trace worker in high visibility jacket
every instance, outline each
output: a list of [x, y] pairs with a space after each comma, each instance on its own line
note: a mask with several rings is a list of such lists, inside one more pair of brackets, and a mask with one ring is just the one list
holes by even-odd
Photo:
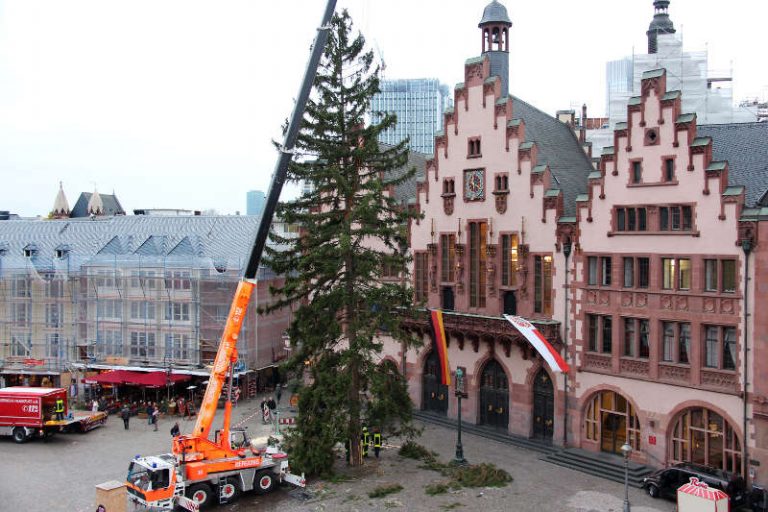
[[368, 431], [367, 427], [363, 426], [362, 429], [361, 439], [362, 443], [362, 449], [363, 457], [367, 457], [370, 443], [370, 435]]
[[57, 399], [55, 403], [55, 407], [54, 411], [56, 415], [56, 420], [63, 420], [64, 418], [65, 407], [64, 400], [60, 398], [58, 399]]
[[373, 445], [375, 456], [378, 460], [380, 451], [382, 444], [382, 436], [379, 428], [375, 426], [373, 433]]

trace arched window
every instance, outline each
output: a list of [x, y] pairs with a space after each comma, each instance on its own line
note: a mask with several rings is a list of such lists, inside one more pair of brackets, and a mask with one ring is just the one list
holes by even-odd
[[610, 391], [603, 391], [595, 394], [586, 406], [584, 424], [584, 435], [588, 440], [599, 442], [602, 451], [620, 454], [620, 448], [627, 441], [634, 450], [639, 450], [641, 446], [641, 437], [639, 420], [631, 404], [623, 395]]
[[741, 472], [742, 456], [740, 442], [733, 427], [719, 414], [706, 408], [690, 408], [682, 412], [675, 422], [671, 431], [670, 458], [672, 462], [691, 462], [719, 468], [731, 472]]

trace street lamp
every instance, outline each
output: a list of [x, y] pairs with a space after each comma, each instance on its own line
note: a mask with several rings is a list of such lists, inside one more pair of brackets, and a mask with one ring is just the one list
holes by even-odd
[[456, 450], [455, 457], [453, 463], [457, 465], [466, 465], [467, 461], [464, 457], [461, 436], [461, 401], [464, 395], [464, 371], [460, 366], [456, 371], [456, 387], [455, 394], [458, 400], [458, 407], [457, 416], [458, 422]]
[[625, 495], [623, 505], [623, 512], [630, 512], [630, 505], [628, 497], [628, 467], [629, 457], [632, 451], [632, 447], [626, 442], [620, 448], [622, 453], [624, 457], [624, 479]]

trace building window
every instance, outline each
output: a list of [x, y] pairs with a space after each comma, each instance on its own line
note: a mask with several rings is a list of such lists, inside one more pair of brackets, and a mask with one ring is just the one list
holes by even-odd
[[46, 319], [46, 327], [53, 328], [57, 328], [61, 326], [63, 322], [63, 304], [54, 303], [50, 303], [45, 305]]
[[674, 424], [671, 438], [672, 444], [671, 463], [690, 462], [723, 470], [737, 473], [742, 470], [742, 456], [739, 439], [733, 427], [720, 415], [713, 411], [703, 408], [691, 408], [685, 410], [678, 418]]
[[704, 346], [705, 350], [705, 366], [711, 368], [716, 368], [726, 370], [735, 370], [736, 366], [736, 327], [714, 326], [707, 326], [704, 328], [705, 340]]
[[453, 282], [455, 279], [456, 254], [455, 249], [455, 235], [451, 234], [444, 234], [440, 236], [441, 246], [441, 281], [446, 282]]
[[28, 357], [31, 353], [31, 335], [28, 333], [13, 333], [11, 336], [11, 356], [22, 357]]
[[30, 281], [25, 277], [17, 277], [12, 280], [11, 293], [13, 297], [22, 298], [29, 298], [31, 295], [30, 285]]
[[704, 259], [704, 291], [718, 291], [718, 260], [710, 259]]
[[689, 364], [689, 359], [691, 338], [690, 323], [662, 322], [662, 342], [662, 361], [673, 362], [684, 364]]
[[131, 319], [148, 320], [154, 320], [156, 317], [155, 306], [154, 302], [143, 301], [145, 302], [131, 302]]
[[636, 184], [641, 183], [642, 179], [642, 167], [640, 161], [631, 161], [631, 177], [632, 183]]
[[117, 280], [116, 277], [117, 272], [113, 270], [99, 269], [95, 271], [95, 280], [97, 288], [115, 288]]
[[548, 315], [552, 315], [552, 257], [548, 255], [544, 256], [535, 256], [534, 261], [534, 312]]
[[508, 175], [505, 173], [501, 174], [497, 174], [495, 177], [495, 192], [509, 192], [508, 183]]
[[470, 258], [469, 265], [470, 281], [469, 306], [475, 308], [484, 308], [486, 304], [486, 254], [487, 224], [483, 222], [469, 222], [469, 254]]
[[515, 234], [501, 235], [502, 249], [502, 262], [501, 277], [503, 286], [517, 286], [517, 281], [516, 279], [519, 259], [518, 250], [518, 236]]
[[130, 332], [130, 356], [136, 358], [150, 357], [154, 358], [156, 354], [156, 337], [154, 332]]
[[46, 283], [46, 296], [50, 298], [60, 298], [64, 297], [65, 281], [57, 279], [53, 279]]
[[455, 194], [455, 188], [454, 179], [452, 178], [445, 178], [443, 181], [443, 193], [444, 195], [448, 195]]
[[731, 293], [736, 292], [736, 260], [730, 260], [704, 259], [704, 291]]
[[[615, 450], [620, 446], [615, 439], [625, 439], [629, 443], [633, 450], [641, 450], [641, 441], [642, 437], [639, 420], [631, 404], [624, 396], [612, 391], [602, 391], [595, 394], [587, 404], [584, 425], [585, 436], [588, 440], [605, 442], [611, 439], [611, 451]], [[609, 418], [614, 418], [614, 420], [605, 421]]]
[[659, 207], [659, 231], [688, 231], [692, 230], [692, 219], [693, 215], [691, 206], [683, 205], [685, 206], [665, 206]]
[[98, 331], [97, 338], [97, 349], [100, 355], [105, 356], [123, 356], [122, 332], [118, 330], [104, 330]]
[[45, 349], [46, 353], [46, 357], [53, 358], [59, 358], [61, 354], [60, 355], [61, 345], [61, 335], [58, 333], [47, 333], [46, 336], [46, 344]]
[[691, 263], [690, 259], [680, 258], [682, 259], [666, 258], [662, 258], [662, 288], [670, 290], [676, 289], [683, 290], [689, 290], [691, 285]]
[[190, 303], [182, 303], [174, 302], [172, 303], [167, 303], [165, 310], [165, 320], [180, 321], [190, 321]]
[[32, 304], [27, 302], [22, 303], [11, 303], [11, 318], [13, 323], [17, 325], [26, 325], [30, 323], [32, 314]]
[[647, 231], [647, 209], [644, 207], [622, 207], [620, 208], [616, 208], [616, 230], [621, 232], [628, 231]]
[[188, 271], [174, 271], [166, 273], [166, 281], [165, 285], [167, 289], [180, 290], [191, 290], [191, 273]]
[[648, 288], [650, 279], [650, 258], [644, 257], [638, 257], [637, 260], [638, 271], [637, 274], [638, 275], [637, 284], [638, 288]]
[[481, 140], [478, 136], [474, 138], [468, 138], [468, 157], [481, 157]]
[[131, 287], [135, 289], [149, 290], [153, 290], [157, 288], [156, 277], [155, 271], [145, 271], [133, 271], [131, 279]]
[[592, 286], [596, 286], [598, 282], [598, 258], [594, 256], [590, 256], [587, 261], [588, 265], [588, 277], [587, 281], [588, 285]]
[[599, 352], [609, 354], [612, 352], [612, 316], [587, 314], [588, 334], [588, 343], [589, 351], [594, 352]]
[[638, 357], [648, 359], [650, 354], [650, 323], [648, 319], [641, 319], [639, 322], [640, 331], [639, 336], [639, 344]]
[[415, 299], [417, 303], [426, 302], [428, 298], [427, 292], [428, 288], [428, 253], [424, 252], [417, 252], [415, 255]]
[[668, 158], [664, 160], [664, 180], [667, 182], [671, 182], [675, 180], [675, 162], [673, 158]]
[[115, 300], [101, 300], [97, 302], [97, 318], [102, 319], [115, 319], [119, 320], [122, 319], [122, 302]]
[[634, 287], [634, 258], [629, 257], [625, 257], [623, 260], [623, 286], [626, 288], [630, 288]]
[[176, 333], [166, 333], [165, 336], [166, 358], [176, 361], [181, 360], [190, 360], [192, 351], [191, 350], [190, 337], [188, 334]]
[[600, 257], [601, 265], [601, 286], [611, 286], [611, 281], [612, 261], [611, 257]]
[[624, 342], [623, 355], [629, 357], [635, 357], [636, 334], [637, 334], [636, 328], [637, 320], [634, 318], [627, 318], [623, 318], [624, 334]]

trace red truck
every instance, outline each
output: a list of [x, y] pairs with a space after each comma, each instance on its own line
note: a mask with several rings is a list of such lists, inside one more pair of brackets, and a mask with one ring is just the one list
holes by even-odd
[[[105, 423], [107, 416], [105, 412], [89, 413], [83, 413], [75, 415], [69, 413], [68, 408], [67, 391], [62, 388], [48, 388], [15, 386], [0, 389], [0, 435], [10, 435], [18, 443], [22, 443], [34, 437], [46, 437], [60, 431], [69, 431], [74, 430], [84, 432]], [[56, 401], [60, 399], [64, 402], [64, 419], [57, 420], [55, 412]]]

